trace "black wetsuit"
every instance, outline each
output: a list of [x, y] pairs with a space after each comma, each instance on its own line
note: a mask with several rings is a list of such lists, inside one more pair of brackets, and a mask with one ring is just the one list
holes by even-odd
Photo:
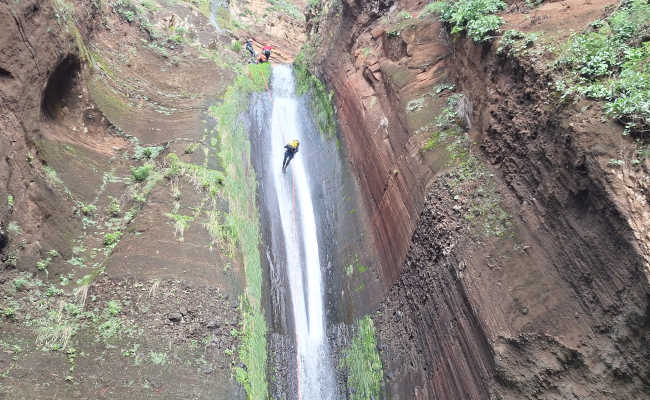
[[256, 54], [255, 52], [251, 41], [247, 41], [246, 46], [246, 50], [248, 50], [254, 58], [255, 56], [256, 58]]
[[298, 147], [295, 148], [287, 144], [283, 147], [286, 149], [284, 156], [283, 164], [282, 166], [282, 170], [285, 171], [289, 164], [289, 163], [297, 152], [298, 152]]

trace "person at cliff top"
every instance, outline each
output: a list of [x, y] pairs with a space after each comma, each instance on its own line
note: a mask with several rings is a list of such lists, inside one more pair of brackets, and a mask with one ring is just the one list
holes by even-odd
[[262, 50], [262, 51], [266, 58], [267, 63], [271, 55], [272, 46], [264, 46]]
[[268, 62], [268, 57], [267, 59], [263, 53], [260, 53], [257, 57], [256, 63], [257, 62], [259, 64], [263, 63]]
[[256, 57], [256, 54], [253, 47], [253, 39], [251, 38], [249, 38], [246, 43], [246, 47], [244, 48], [250, 52], [253, 57]]
[[282, 168], [282, 173], [286, 172], [286, 168], [288, 167], [289, 163], [293, 158], [294, 156], [298, 151], [299, 145], [299, 141], [295, 139], [283, 147], [286, 149], [284, 156], [284, 158]]

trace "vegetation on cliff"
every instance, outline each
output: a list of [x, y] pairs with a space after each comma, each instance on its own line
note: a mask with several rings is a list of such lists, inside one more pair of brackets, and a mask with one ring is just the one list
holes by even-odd
[[477, 42], [485, 41], [490, 39], [496, 34], [503, 23], [503, 19], [499, 16], [494, 14], [505, 9], [507, 4], [500, 0], [459, 0], [450, 2], [440, 1], [436, 1], [426, 5], [420, 14], [421, 18], [432, 14], [439, 14], [441, 20], [449, 24], [452, 34], [459, 33], [465, 31], [470, 38]]
[[334, 93], [326, 87], [324, 83], [310, 70], [309, 58], [311, 57], [309, 44], [307, 44], [297, 56], [294, 62], [294, 69], [296, 77], [296, 90], [298, 95], [303, 95], [308, 93], [310, 95], [312, 114], [316, 122], [321, 133], [325, 134], [329, 138], [333, 138], [336, 133], [336, 129], [335, 110], [333, 100]]
[[625, 125], [625, 133], [650, 133], [650, 42], [645, 35], [650, 27], [650, 5], [645, 0], [631, 0], [623, 2], [618, 10], [605, 19], [594, 21], [588, 31], [574, 35], [569, 42], [567, 48], [557, 61], [557, 66], [569, 76], [558, 84], [558, 88], [565, 95], [580, 94], [592, 99], [602, 100], [606, 102], [605, 109], [608, 114]]
[[226, 221], [232, 240], [239, 244], [244, 264], [247, 288], [246, 297], [241, 299], [241, 310], [243, 319], [239, 355], [245, 368], [237, 367], [235, 371], [237, 379], [245, 388], [249, 399], [264, 399], [268, 396], [266, 377], [266, 334], [267, 328], [262, 309], [262, 274], [259, 250], [260, 236], [259, 217], [256, 200], [257, 181], [250, 162], [250, 144], [243, 125], [239, 120], [239, 115], [247, 109], [251, 92], [264, 90], [270, 76], [270, 64], [251, 64], [239, 70], [234, 82], [227, 90], [220, 105], [210, 107], [209, 113], [218, 120], [217, 129], [220, 145], [219, 158], [224, 169], [223, 184], [225, 196], [228, 201], [229, 211]]
[[365, 400], [378, 398], [382, 390], [383, 376], [383, 372], [382, 365], [377, 346], [376, 333], [373, 321], [368, 315], [357, 322], [357, 333], [343, 351], [343, 357], [340, 362], [339, 367], [345, 370], [347, 378], [348, 392], [351, 400]]

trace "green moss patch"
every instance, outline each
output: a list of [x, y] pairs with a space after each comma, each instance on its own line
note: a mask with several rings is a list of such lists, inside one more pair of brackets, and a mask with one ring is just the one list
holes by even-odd
[[462, 110], [463, 94], [453, 94], [447, 98], [447, 105], [434, 120], [435, 130], [429, 139], [422, 147], [422, 151], [441, 149], [447, 153], [448, 159], [447, 165], [450, 169], [449, 180], [457, 201], [463, 199], [463, 217], [473, 228], [474, 232], [484, 237], [491, 237], [502, 238], [511, 232], [511, 218], [502, 205], [502, 199], [496, 188], [496, 184], [492, 175], [479, 159], [470, 153], [470, 144], [465, 131], [461, 126], [462, 117], [458, 111]]
[[294, 61], [294, 69], [296, 77], [296, 90], [298, 95], [309, 93], [311, 100], [311, 104], [312, 114], [321, 133], [330, 139], [334, 137], [336, 133], [336, 127], [335, 110], [333, 100], [334, 95], [333, 91], [328, 90], [324, 83], [315, 75], [311, 72], [309, 68], [307, 52], [303, 48]]
[[358, 322], [358, 327], [357, 334], [343, 351], [343, 356], [338, 367], [344, 370], [347, 378], [348, 392], [351, 394], [350, 400], [367, 400], [379, 398], [382, 389], [383, 375], [383, 369], [377, 346], [376, 333], [373, 321], [368, 315]]
[[218, 121], [216, 129], [219, 134], [219, 159], [224, 170], [223, 179], [223, 192], [228, 203], [229, 211], [226, 218], [233, 240], [238, 243], [243, 259], [247, 286], [246, 297], [242, 299], [241, 306], [243, 321], [239, 356], [245, 368], [237, 367], [235, 371], [237, 379], [245, 388], [249, 399], [266, 399], [268, 395], [266, 376], [266, 334], [267, 328], [261, 306], [262, 274], [259, 250], [260, 237], [259, 216], [256, 204], [256, 177], [250, 161], [250, 142], [242, 124], [238, 123], [241, 113], [248, 109], [250, 93], [264, 90], [267, 86], [270, 75], [270, 64], [251, 64], [244, 68], [240, 68], [234, 82], [226, 91], [220, 104], [210, 107], [209, 114]]

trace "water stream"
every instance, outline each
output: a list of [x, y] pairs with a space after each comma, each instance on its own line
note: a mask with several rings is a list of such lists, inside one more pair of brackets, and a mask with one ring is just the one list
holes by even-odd
[[217, 20], [217, 15], [219, 11], [228, 7], [227, 0], [210, 0], [209, 4], [210, 12], [210, 22], [218, 33], [222, 33], [223, 31], [219, 26]]
[[310, 151], [303, 145], [285, 173], [281, 171], [282, 156], [284, 152], [284, 145], [294, 138], [302, 143], [307, 142], [306, 133], [300, 123], [292, 67], [285, 65], [273, 66], [271, 82], [273, 103], [271, 117], [271, 136], [269, 140], [271, 157], [267, 157], [266, 163], [276, 197], [283, 240], [274, 240], [275, 244], [283, 242], [284, 246], [275, 246], [274, 252], [284, 252], [275, 256], [285, 261], [295, 329], [298, 399], [311, 400], [334, 400], [336, 396], [336, 385], [325, 328], [325, 320], [321, 263], [322, 256], [319, 252], [317, 225], [310, 187], [310, 164], [304, 155]]

